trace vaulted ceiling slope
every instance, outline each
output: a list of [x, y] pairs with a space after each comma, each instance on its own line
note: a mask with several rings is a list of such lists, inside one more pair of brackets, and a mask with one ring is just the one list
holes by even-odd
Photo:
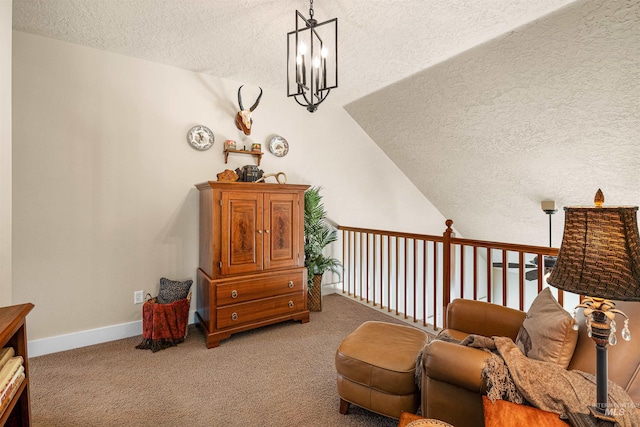
[[[640, 112], [640, 2], [620, 0], [580, 0], [513, 31], [478, 46], [352, 103], [345, 108], [370, 136], [445, 216], [454, 219], [454, 225], [465, 237], [544, 245], [548, 243], [548, 221], [540, 206], [542, 199], [555, 200], [560, 207], [570, 205], [592, 205], [597, 188], [602, 188], [608, 205], [640, 205]], [[559, 247], [564, 216], [561, 208], [553, 220], [554, 246]]]
[[[555, 199], [559, 205], [588, 204], [599, 186], [610, 203], [638, 204], [639, 125], [640, 75], [640, 15], [638, 1], [618, 0], [314, 0], [315, 17], [320, 20], [339, 18], [340, 84], [326, 102], [344, 108], [444, 215], [454, 219], [456, 227], [465, 237], [547, 245], [547, 217], [540, 211], [540, 200]], [[286, 33], [294, 28], [295, 9], [308, 16], [308, 1], [297, 0], [13, 0], [13, 29], [281, 91], [285, 94]], [[554, 246], [559, 245], [563, 217], [560, 211], [554, 220]], [[322, 121], [322, 110], [314, 114]]]

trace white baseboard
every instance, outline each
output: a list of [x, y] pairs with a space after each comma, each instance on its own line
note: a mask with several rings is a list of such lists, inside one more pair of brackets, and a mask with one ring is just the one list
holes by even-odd
[[[28, 341], [28, 355], [30, 358], [92, 345], [142, 335], [142, 320], [122, 324], [114, 325], [46, 338]], [[194, 311], [190, 311], [189, 317], [191, 325], [194, 321]]]
[[321, 292], [322, 295], [326, 295], [334, 293], [337, 293], [342, 291], [342, 282], [335, 282], [337, 283], [326, 284], [322, 285]]

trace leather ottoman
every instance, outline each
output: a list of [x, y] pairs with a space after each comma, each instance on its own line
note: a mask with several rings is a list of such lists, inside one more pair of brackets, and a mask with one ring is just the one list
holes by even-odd
[[361, 325], [344, 339], [337, 349], [335, 359], [337, 374], [337, 386], [340, 397], [340, 413], [346, 414], [351, 403], [383, 415], [398, 419], [402, 412], [416, 412], [420, 404], [420, 391], [415, 382], [415, 363], [418, 354], [427, 343], [428, 339], [427, 333], [413, 327], [383, 322], [369, 321]]

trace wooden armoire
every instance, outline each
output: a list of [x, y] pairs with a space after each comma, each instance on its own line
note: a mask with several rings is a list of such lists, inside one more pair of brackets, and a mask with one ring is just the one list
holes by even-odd
[[228, 338], [235, 333], [287, 320], [309, 321], [309, 312], [307, 308], [307, 274], [304, 262], [304, 193], [308, 186], [302, 185], [260, 183], [222, 182], [210, 181], [196, 185], [199, 191], [200, 201], [199, 267], [197, 281], [197, 318], [205, 334], [208, 348], [217, 347], [221, 340]]

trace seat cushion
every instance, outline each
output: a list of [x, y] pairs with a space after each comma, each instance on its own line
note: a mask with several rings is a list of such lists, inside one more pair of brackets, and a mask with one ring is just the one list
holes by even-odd
[[369, 321], [361, 325], [343, 340], [336, 352], [335, 362], [338, 374], [356, 383], [392, 394], [403, 395], [414, 393], [417, 389], [415, 382], [415, 364], [417, 355], [426, 344], [428, 340], [428, 333], [412, 327], [383, 322]]

